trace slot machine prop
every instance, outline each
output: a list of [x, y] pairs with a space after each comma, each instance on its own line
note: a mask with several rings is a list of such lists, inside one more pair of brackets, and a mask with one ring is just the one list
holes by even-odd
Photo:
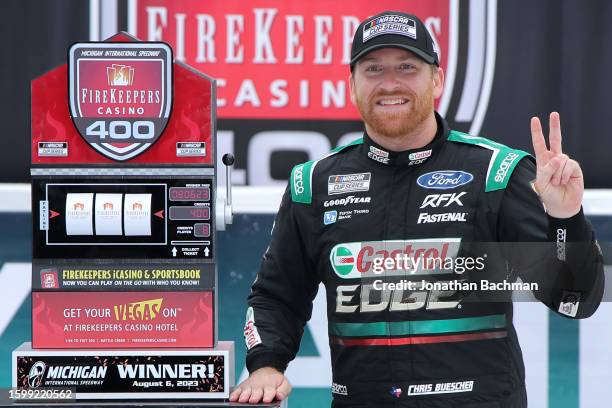
[[[32, 344], [26, 343], [13, 352], [13, 386], [21, 388], [52, 387], [74, 389], [78, 399], [227, 398], [234, 381], [233, 342], [217, 342], [217, 302], [216, 233], [232, 221], [231, 204], [217, 194], [216, 169], [216, 101], [214, 80], [184, 64], [173, 61], [171, 48], [162, 42], [142, 42], [122, 32], [103, 42], [73, 44], [68, 53], [68, 62], [32, 81], [32, 170], [33, 257], [32, 272]], [[227, 154], [223, 160], [228, 172], [234, 159]], [[228, 174], [227, 196], [231, 198]]]

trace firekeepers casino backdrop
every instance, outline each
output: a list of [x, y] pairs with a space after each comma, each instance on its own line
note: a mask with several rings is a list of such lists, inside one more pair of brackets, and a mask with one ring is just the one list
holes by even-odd
[[[0, 152], [0, 182], [25, 182], [29, 180], [29, 80], [66, 61], [66, 51], [73, 42], [104, 39], [123, 29], [143, 40], [165, 41], [173, 47], [174, 57], [218, 79], [218, 153], [233, 152], [236, 156], [235, 185], [284, 185], [293, 164], [320, 156], [360, 135], [362, 126], [348, 98], [348, 63], [352, 35], [360, 20], [387, 8], [419, 14], [437, 42], [446, 76], [446, 88], [436, 107], [456, 129], [484, 136], [530, 151], [529, 118], [533, 115], [545, 116], [551, 110], [561, 111], [565, 149], [582, 164], [588, 188], [612, 187], [608, 154], [612, 147], [607, 128], [612, 50], [607, 44], [612, 38], [612, 27], [608, 24], [612, 3], [606, 0], [583, 2], [558, 1], [430, 0], [308, 0], [144, 0], [36, 1], [6, 0], [0, 3], [0, 10], [7, 20], [0, 26], [4, 57], [0, 69], [0, 114], [4, 145]], [[526, 318], [518, 325], [527, 363], [530, 403], [536, 407], [603, 407], [610, 395], [603, 384], [611, 359], [609, 350], [598, 339], [611, 339], [607, 312], [579, 324], [551, 316], [542, 305], [517, 304], [518, 315]], [[245, 297], [268, 239], [273, 215], [240, 215], [231, 230], [220, 234], [220, 338], [236, 340], [237, 373], [244, 376], [242, 330], [245, 304], [234, 301]], [[30, 299], [20, 277], [31, 261], [29, 213], [0, 215], [0, 287], [11, 287], [11, 293], [0, 293], [5, 302], [0, 310], [0, 387], [8, 386], [8, 352], [30, 337]], [[317, 303], [297, 360], [288, 370], [296, 388], [290, 402], [292, 407], [326, 406], [330, 398], [329, 355], [321, 303]], [[603, 243], [612, 241], [612, 217], [600, 216], [592, 219]]]
[[254, 185], [285, 183], [293, 164], [321, 155], [363, 129], [348, 98], [348, 63], [352, 33], [361, 19], [384, 9], [397, 9], [414, 12], [421, 17], [437, 42], [446, 76], [446, 89], [437, 106], [455, 128], [488, 137], [521, 149], [530, 150], [529, 119], [531, 115], [543, 116], [552, 110], [561, 111], [565, 149], [582, 164], [588, 188], [612, 187], [607, 158], [612, 142], [608, 135], [608, 97], [611, 87], [612, 49], [608, 46], [612, 32], [608, 19], [612, 12], [612, 2], [605, 0], [579, 1], [413, 0], [311, 0], [307, 1], [285, 0], [146, 0], [34, 1], [4, 0], [0, 5], [6, 20], [0, 27], [3, 58], [0, 74], [0, 86], [6, 96], [0, 100], [0, 123], [11, 147], [0, 149], [0, 182], [28, 181], [29, 80], [66, 61], [66, 51], [73, 41], [102, 40], [122, 29], [144, 40], [162, 40], [172, 45], [175, 57], [218, 79], [219, 151], [234, 151], [237, 159], [234, 183]]

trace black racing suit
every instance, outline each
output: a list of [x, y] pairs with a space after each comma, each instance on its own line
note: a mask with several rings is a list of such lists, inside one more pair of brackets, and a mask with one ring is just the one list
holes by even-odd
[[[296, 354], [320, 281], [325, 284], [333, 374], [333, 407], [526, 407], [523, 358], [512, 320], [512, 304], [509, 292], [462, 289], [429, 288], [422, 282], [514, 282], [519, 276], [523, 282], [539, 284], [533, 294], [555, 312], [579, 319], [592, 315], [601, 301], [604, 284], [602, 257], [592, 229], [582, 212], [569, 219], [549, 218], [531, 184], [535, 177], [535, 162], [527, 153], [484, 139], [449, 130], [444, 120], [436, 113], [438, 131], [432, 143], [420, 149], [403, 152], [388, 152], [367, 137], [337, 149], [318, 161], [303, 163], [294, 168], [273, 227], [272, 238], [249, 296], [245, 338], [249, 349], [246, 358], [249, 372], [268, 365], [283, 371]], [[393, 259], [396, 255], [451, 260], [449, 264], [419, 268], [399, 263], [387, 265], [383, 273], [374, 273], [376, 259]], [[479, 268], [459, 274], [452, 261], [468, 253]], [[387, 282], [414, 281], [415, 286], [373, 286], [382, 277]]]

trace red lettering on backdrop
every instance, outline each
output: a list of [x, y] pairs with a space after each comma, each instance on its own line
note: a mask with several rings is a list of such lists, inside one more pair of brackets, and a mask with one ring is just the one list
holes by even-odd
[[413, 13], [421, 18], [432, 34], [440, 50], [442, 68], [446, 67], [446, 55], [448, 48], [450, 9], [449, 0], [382, 0], [376, 1], [352, 0], [349, 7], [343, 1], [312, 0], [305, 2], [287, 2], [283, 0], [228, 0], [221, 2], [150, 0], [137, 0], [135, 36], [143, 40], [168, 42], [173, 48], [175, 58], [188, 64], [218, 80], [218, 117], [223, 118], [297, 119], [359, 119], [358, 113], [349, 100], [348, 65], [353, 34], [360, 20], [385, 10], [398, 10]]

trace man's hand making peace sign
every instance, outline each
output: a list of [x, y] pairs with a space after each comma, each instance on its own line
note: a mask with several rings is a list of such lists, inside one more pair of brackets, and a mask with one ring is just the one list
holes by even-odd
[[531, 119], [531, 127], [532, 141], [537, 163], [537, 171], [535, 187], [549, 215], [556, 218], [570, 218], [580, 211], [584, 190], [583, 174], [578, 163], [562, 153], [562, 141], [560, 121], [560, 115], [556, 112], [551, 112], [549, 120], [549, 139], [550, 149], [547, 148], [540, 121], [536, 116]]

